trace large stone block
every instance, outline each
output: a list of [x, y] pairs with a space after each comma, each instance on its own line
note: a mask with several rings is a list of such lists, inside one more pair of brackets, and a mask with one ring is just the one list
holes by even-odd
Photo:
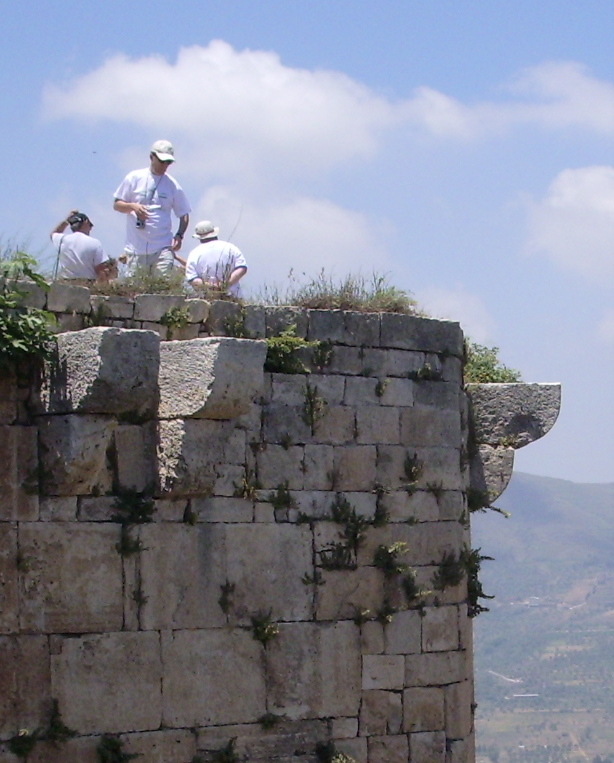
[[114, 432], [114, 438], [117, 487], [121, 490], [130, 490], [140, 492], [150, 490], [155, 484], [155, 443], [156, 435], [153, 421], [145, 425], [119, 425]]
[[132, 319], [134, 314], [134, 301], [132, 298], [115, 295], [106, 296], [102, 295], [90, 295], [90, 303], [94, 320], [111, 319]]
[[441, 731], [429, 732], [417, 732], [409, 735], [410, 753], [410, 757], [411, 763], [445, 763], [446, 759], [446, 737], [445, 732]]
[[361, 445], [357, 446], [335, 447], [335, 455], [336, 489], [344, 491], [369, 491], [373, 489], [376, 478], [376, 448], [372, 445]]
[[476, 453], [470, 461], [470, 482], [471, 488], [484, 495], [484, 499], [491, 503], [505, 490], [512, 476], [514, 461], [514, 449], [510, 447], [495, 447], [488, 445], [480, 445]]
[[266, 712], [265, 679], [265, 664], [263, 658], [263, 647], [247, 630], [216, 629], [212, 630], [188, 631], [182, 630], [163, 633], [162, 650], [164, 670], [163, 685], [163, 722], [165, 726], [175, 728], [240, 723], [253, 723]]
[[306, 445], [304, 449], [304, 488], [309, 491], [314, 490], [327, 490], [332, 489], [331, 478], [334, 466], [334, 450], [332, 446], [326, 445]]
[[440, 731], [445, 729], [444, 696], [444, 688], [410, 688], [403, 691], [404, 720], [403, 727], [406, 732]]
[[424, 652], [449, 651], [456, 651], [459, 647], [459, 618], [458, 607], [453, 605], [438, 607], [429, 607], [424, 610], [424, 614], [422, 630], [422, 647]]
[[22, 521], [37, 520], [39, 511], [38, 487], [39, 481], [37, 429], [33, 427], [0, 425], [0, 496], [0, 521], [18, 520]]
[[262, 392], [264, 379], [263, 368], [266, 351], [266, 342], [226, 337], [222, 338], [204, 338], [163, 343], [160, 348], [160, 366], [159, 381], [160, 395], [159, 418], [189, 418], [232, 419], [247, 413], [254, 398]]
[[358, 409], [356, 413], [357, 440], [358, 444], [396, 444], [400, 442], [399, 407], [377, 407], [371, 406]]
[[428, 686], [440, 686], [469, 679], [471, 672], [471, 664], [470, 655], [465, 651], [452, 651], [448, 652], [434, 652], [417, 655], [407, 655], [405, 663], [406, 674], [405, 679], [405, 685], [409, 687]]
[[62, 709], [62, 719], [66, 725], [82, 734], [154, 730], [159, 729], [161, 722], [161, 698], [162, 666], [160, 656], [160, 635], [153, 632], [125, 632], [97, 635], [87, 635], [80, 638], [64, 638], [57, 636], [52, 638], [51, 674], [52, 692]]
[[282, 332], [293, 326], [296, 336], [304, 338], [307, 336], [308, 326], [308, 311], [302, 308], [290, 306], [266, 306], [266, 336], [269, 337], [279, 336]]
[[47, 637], [38, 635], [32, 636], [0, 636], [0, 737], [6, 738], [18, 733], [20, 729], [26, 728], [31, 731], [37, 728], [44, 727], [48, 724], [51, 712], [50, 672], [49, 661], [49, 646]]
[[161, 730], [121, 735], [121, 740], [124, 744], [122, 749], [128, 754], [142, 756], [147, 763], [188, 763], [194, 759], [196, 751], [196, 742], [195, 735], [189, 730]]
[[91, 310], [90, 297], [90, 292], [86, 287], [54, 281], [50, 286], [47, 296], [47, 310], [52, 312], [89, 314]]
[[359, 612], [366, 609], [373, 613], [377, 612], [384, 598], [383, 580], [381, 575], [377, 569], [365, 567], [355, 570], [345, 570], [323, 571], [322, 576], [322, 584], [317, 587], [317, 599], [316, 616], [318, 620], [328, 620], [351, 619]]
[[317, 624], [309, 623], [280, 624], [279, 636], [268, 644], [268, 661], [269, 711], [286, 715], [291, 719], [308, 718], [322, 718], [357, 715], [360, 702], [360, 679], [361, 673], [359, 628], [351, 622]]
[[360, 736], [370, 736], [390, 734], [396, 734], [401, 731], [403, 718], [402, 699], [402, 693], [380, 690], [363, 691], [360, 713]]
[[119, 526], [111, 524], [63, 523], [23, 523], [20, 529], [20, 554], [22, 559], [21, 586], [21, 627], [24, 631], [54, 633], [80, 633], [122, 628], [122, 561], [114, 545], [119, 541]]
[[301, 444], [312, 440], [311, 430], [308, 424], [303, 418], [303, 406], [297, 406], [272, 403], [264, 406], [262, 412], [263, 438], [266, 443], [279, 443], [290, 442], [294, 444]]
[[286, 447], [270, 444], [256, 455], [258, 480], [262, 489], [274, 489], [285, 483], [291, 490], [302, 490], [304, 483], [304, 447], [292, 446]]
[[338, 444], [349, 443], [355, 440], [356, 431], [355, 414], [354, 409], [350, 407], [334, 405], [325, 407], [322, 416], [316, 423], [315, 430], [314, 441], [321, 443], [332, 444]]
[[18, 621], [19, 601], [17, 563], [18, 565], [17, 524], [0, 523], [0, 633], [12, 633], [17, 631], [19, 625]]
[[387, 626], [385, 630], [385, 650], [386, 654], [413, 654], [421, 652], [421, 632], [422, 620], [421, 613], [416, 610], [407, 610], [395, 613], [391, 621]]
[[106, 465], [106, 456], [116, 422], [108, 416], [84, 415], [66, 415], [64, 416], [46, 416], [38, 418], [41, 468], [40, 480], [43, 493], [47, 495], [81, 495], [90, 493], [99, 480]]
[[406, 446], [415, 447], [444, 447], [459, 448], [461, 443], [460, 416], [459, 411], [450, 411], [421, 407], [414, 407], [401, 410], [401, 443]]
[[174, 308], [184, 308], [185, 304], [185, 297], [180, 295], [144, 294], [138, 294], [134, 300], [135, 305], [134, 314], [134, 320], [153, 322], [160, 322], [169, 311]]
[[407, 735], [401, 735], [379, 736], [370, 737], [368, 741], [369, 757], [369, 763], [407, 763], [409, 752], [408, 740]]
[[439, 320], [403, 314], [384, 313], [381, 317], [381, 347], [439, 353], [446, 353], [461, 357], [463, 353], [463, 335], [459, 324], [455, 322]]
[[7, 289], [18, 294], [19, 298], [18, 304], [23, 307], [27, 307], [41, 309], [45, 309], [47, 302], [47, 290], [43, 287], [39, 286], [32, 281], [24, 280], [8, 280], [0, 279], [1, 284], [6, 284]]
[[504, 445], [518, 449], [544, 436], [554, 424], [559, 414], [561, 402], [561, 384], [519, 384], [471, 384], [467, 386], [475, 436], [477, 443], [495, 446]]
[[403, 688], [404, 674], [404, 657], [401, 655], [363, 655], [362, 661], [363, 665], [362, 670], [362, 688], [365, 690], [382, 689], [387, 690], [399, 690]]
[[445, 687], [445, 709], [446, 723], [445, 728], [447, 737], [451, 739], [462, 739], [469, 736], [473, 728], [473, 711], [472, 707], [473, 699], [473, 690], [472, 681], [464, 681], [460, 683], [451, 684]]
[[237, 443], [233, 437], [234, 429], [232, 422], [201, 419], [172, 419], [159, 421], [158, 430], [158, 489], [163, 493], [175, 496], [191, 495], [206, 496], [212, 493], [217, 476], [216, 465], [230, 463], [244, 463], [245, 453], [238, 461]]
[[149, 331], [120, 329], [111, 327], [94, 327], [57, 336], [57, 354], [47, 365], [38, 405], [40, 412], [51, 413], [132, 414], [138, 416], [153, 414], [157, 401], [159, 354], [159, 337]]

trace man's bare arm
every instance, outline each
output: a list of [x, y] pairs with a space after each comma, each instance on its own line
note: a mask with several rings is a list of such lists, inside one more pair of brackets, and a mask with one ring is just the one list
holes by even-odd
[[56, 233], [63, 233], [68, 225], [68, 219], [78, 212], [78, 210], [71, 210], [63, 221], [60, 222], [50, 233], [50, 238]]
[[113, 205], [114, 210], [126, 214], [135, 213], [140, 220], [146, 220], [148, 216], [148, 211], [145, 205], [134, 202], [127, 202], [116, 198]]
[[183, 238], [187, 229], [189, 222], [189, 214], [185, 214], [179, 218], [179, 226], [177, 232], [173, 238], [171, 249], [174, 252], [178, 251], [182, 246]]

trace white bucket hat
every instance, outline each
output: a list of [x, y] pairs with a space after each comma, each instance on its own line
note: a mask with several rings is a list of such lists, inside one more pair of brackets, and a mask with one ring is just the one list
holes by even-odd
[[175, 161], [173, 145], [167, 140], [157, 140], [152, 146], [150, 151], [156, 155], [160, 161]]
[[219, 229], [213, 225], [210, 221], [200, 221], [195, 227], [195, 231], [192, 237], [200, 239], [204, 239], [216, 237], [218, 235]]

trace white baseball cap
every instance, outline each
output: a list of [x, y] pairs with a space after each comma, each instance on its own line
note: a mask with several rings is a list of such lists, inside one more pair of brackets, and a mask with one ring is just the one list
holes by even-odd
[[213, 225], [210, 221], [200, 221], [195, 227], [195, 231], [192, 237], [201, 239], [205, 239], [215, 237], [218, 235], [219, 229]]
[[154, 153], [160, 161], [175, 161], [174, 154], [174, 149], [171, 143], [166, 140], [158, 140], [151, 146], [151, 153]]

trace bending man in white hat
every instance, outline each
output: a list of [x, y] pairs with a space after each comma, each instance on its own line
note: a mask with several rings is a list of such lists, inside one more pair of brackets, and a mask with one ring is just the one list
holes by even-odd
[[186, 280], [193, 286], [197, 288], [204, 285], [230, 294], [236, 297], [240, 297], [240, 289], [239, 282], [248, 270], [245, 258], [239, 249], [231, 243], [218, 239], [219, 229], [209, 221], [202, 221], [196, 225], [193, 237], [200, 239], [200, 244], [189, 253], [186, 265]]
[[[181, 265], [185, 265], [185, 261], [177, 255], [189, 222], [190, 207], [182, 188], [174, 178], [167, 174], [168, 167], [174, 162], [174, 148], [168, 140], [159, 140], [154, 143], [150, 151], [150, 167], [130, 172], [123, 181], [115, 193], [114, 209], [127, 215], [125, 254], [127, 255], [128, 272], [132, 273], [138, 266], [166, 273], [171, 272], [176, 261]], [[179, 219], [177, 231], [173, 235], [171, 212]]]

